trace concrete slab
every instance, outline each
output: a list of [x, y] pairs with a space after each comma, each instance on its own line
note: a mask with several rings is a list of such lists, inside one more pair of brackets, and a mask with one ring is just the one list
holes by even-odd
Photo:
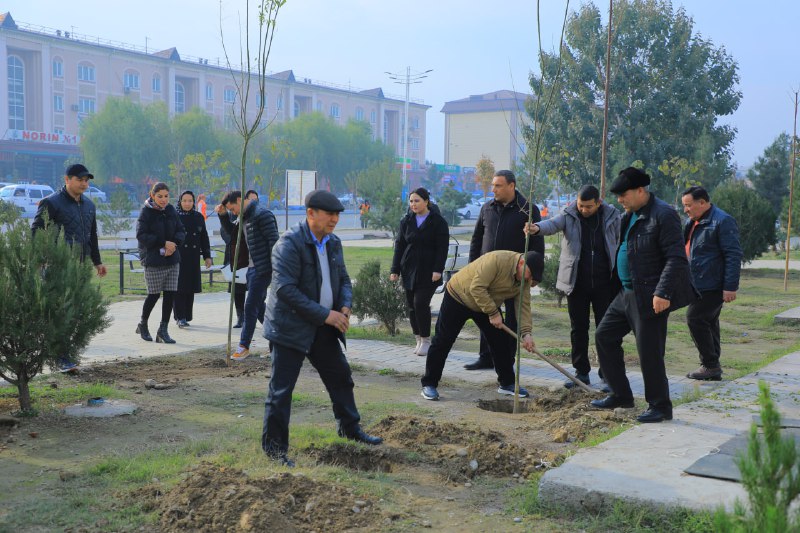
[[75, 417], [84, 417], [107, 418], [119, 416], [130, 415], [136, 411], [137, 407], [134, 403], [126, 400], [106, 400], [101, 403], [95, 403], [91, 405], [84, 404], [78, 404], [65, 408], [65, 415]]
[[775, 315], [774, 320], [774, 324], [800, 324], [800, 307], [796, 307]]
[[721, 505], [730, 510], [737, 498], [746, 501], [746, 494], [740, 483], [687, 475], [683, 471], [704, 455], [716, 453], [723, 444], [735, 435], [748, 430], [757, 412], [758, 381], [765, 380], [770, 386], [772, 396], [783, 418], [798, 418], [800, 407], [795, 398], [800, 385], [800, 375], [787, 372], [800, 362], [800, 352], [794, 352], [759, 371], [722, 385], [714, 394], [675, 408], [673, 422], [638, 425], [610, 440], [590, 449], [581, 450], [559, 467], [545, 473], [540, 482], [539, 495], [544, 502], [574, 508], [596, 511], [617, 499], [656, 508], [669, 507], [682, 507], [699, 510], [712, 510]]

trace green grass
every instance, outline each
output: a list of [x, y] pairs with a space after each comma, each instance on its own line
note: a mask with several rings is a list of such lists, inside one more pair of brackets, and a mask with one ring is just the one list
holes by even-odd
[[[45, 376], [41, 376], [30, 385], [30, 392], [34, 410], [56, 409], [68, 404], [85, 402], [89, 398], [101, 397], [109, 399], [116, 398], [123, 398], [127, 396], [124, 392], [105, 384], [85, 384], [81, 383], [71, 384], [64, 379], [59, 380], [53, 376], [47, 376], [48, 382], [43, 382]], [[18, 394], [16, 387], [1, 387], [0, 392], [0, 398], [17, 398]], [[57, 388], [50, 387], [50, 382], [56, 384]]]
[[351, 278], [356, 278], [359, 271], [363, 265], [370, 261], [377, 259], [380, 263], [382, 271], [388, 272], [390, 268], [393, 255], [393, 247], [368, 247], [348, 246], [344, 248], [344, 257], [348, 272]]
[[199, 458], [213, 453], [215, 445], [209, 440], [197, 440], [179, 448], [165, 448], [150, 450], [134, 456], [115, 456], [104, 459], [88, 469], [87, 475], [98, 477], [108, 477], [113, 484], [140, 483], [148, 482], [154, 478], [165, 479], [176, 477]]

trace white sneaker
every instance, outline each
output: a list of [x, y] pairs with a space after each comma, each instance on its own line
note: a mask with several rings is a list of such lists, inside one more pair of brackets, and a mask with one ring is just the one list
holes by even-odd
[[232, 353], [231, 359], [237, 361], [246, 359], [250, 354], [249, 350], [246, 346], [239, 345], [237, 349], [233, 355]]

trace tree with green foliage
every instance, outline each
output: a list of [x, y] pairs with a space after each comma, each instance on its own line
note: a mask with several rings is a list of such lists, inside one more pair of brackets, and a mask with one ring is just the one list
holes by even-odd
[[759, 398], [761, 421], [763, 425], [763, 433], [759, 432], [758, 424], [751, 423], [747, 451], [738, 456], [736, 462], [742, 477], [742, 484], [748, 494], [749, 509], [737, 499], [732, 517], [721, 508], [715, 515], [715, 530], [722, 533], [783, 532], [800, 530], [800, 511], [791, 509], [792, 504], [800, 494], [800, 466], [794, 435], [781, 435], [781, 417], [770, 397], [770, 387], [763, 381], [759, 381]]
[[543, 278], [537, 286], [541, 289], [543, 295], [557, 301], [560, 308], [565, 294], [556, 287], [557, 278], [560, 261], [561, 247], [560, 238], [553, 243], [553, 244], [546, 254], [544, 263]]
[[775, 225], [776, 215], [769, 203], [763, 197], [740, 181], [728, 181], [716, 188], [711, 196], [712, 202], [733, 217], [741, 229], [740, 234], [740, 241], [743, 253], [742, 264], [746, 263], [762, 255], [770, 246], [776, 242], [776, 234]]
[[686, 190], [688, 187], [702, 184], [696, 178], [700, 169], [698, 165], [692, 163], [682, 157], [673, 157], [668, 160], [664, 160], [657, 168], [662, 175], [672, 180], [673, 188], [675, 192], [673, 203], [674, 207], [680, 205], [682, 191]]
[[[736, 88], [739, 78], [736, 63], [723, 47], [717, 47], [709, 40], [694, 32], [694, 22], [682, 7], [675, 11], [670, 0], [618, 0], [614, 5], [612, 56], [609, 104], [608, 167], [611, 176], [635, 160], [642, 160], [647, 168], [654, 169], [663, 161], [678, 157], [697, 164], [703, 185], [710, 190], [730, 174], [729, 151], [736, 129], [718, 120], [731, 114], [740, 106], [741, 94]], [[537, 74], [532, 74], [530, 82], [535, 98], [544, 99], [555, 82], [557, 91], [542, 140], [544, 154], [558, 145], [572, 157], [572, 171], [565, 186], [575, 189], [586, 183], [597, 183], [600, 172], [607, 34], [600, 9], [588, 2], [569, 16], [561, 59], [558, 52], [543, 54], [544, 85]], [[651, 187], [660, 197], [670, 198], [674, 192], [672, 180], [655, 170]], [[530, 126], [525, 133], [530, 152], [534, 150], [534, 134]], [[528, 112], [534, 120], [535, 100], [528, 103]]]
[[399, 227], [400, 222], [407, 210], [407, 205], [400, 199], [402, 187], [402, 176], [400, 171], [396, 169], [392, 160], [386, 159], [378, 163], [374, 163], [358, 174], [357, 181], [361, 184], [361, 188], [364, 198], [369, 200], [371, 207], [364, 217], [369, 228], [379, 229], [390, 231], [394, 240]]
[[492, 160], [483, 154], [481, 158], [476, 164], [475, 177], [475, 181], [483, 193], [483, 197], [486, 198], [492, 186], [492, 180], [495, 174], [495, 166]]
[[20, 219], [10, 225], [0, 236], [0, 293], [15, 297], [0, 299], [0, 377], [18, 388], [20, 409], [24, 412], [33, 412], [29, 387], [30, 381], [46, 367], [56, 368], [61, 357], [76, 361], [93, 336], [102, 331], [111, 323], [107, 315], [108, 304], [101, 294], [99, 286], [93, 281], [94, 269], [90, 262], [81, 262], [79, 249], [70, 247], [60, 235], [56, 224], [32, 234], [26, 221]]
[[109, 98], [100, 112], [89, 116], [80, 126], [81, 145], [85, 158], [85, 164], [94, 171], [96, 185], [108, 184], [111, 177], [117, 176], [130, 183], [138, 184], [147, 176], [161, 176], [166, 174], [169, 162], [169, 122], [166, 106], [161, 102], [144, 107], [125, 98]]
[[439, 196], [437, 203], [440, 209], [442, 215], [451, 227], [458, 225], [461, 221], [461, 217], [458, 210], [466, 205], [470, 200], [472, 196], [468, 193], [456, 190], [452, 182], [443, 188]]
[[217, 159], [222, 158], [222, 151], [217, 148], [218, 143], [212, 116], [197, 107], [185, 113], [178, 114], [169, 122], [170, 130], [169, 155], [170, 153], [169, 174], [172, 180], [171, 184], [175, 190], [180, 192], [193, 185], [189, 169], [185, 168], [186, 158], [199, 154], [214, 153]]
[[398, 323], [406, 314], [407, 308], [404, 291], [399, 281], [390, 281], [388, 271], [382, 272], [379, 260], [371, 260], [362, 266], [353, 282], [353, 303], [352, 312], [360, 321], [367, 317], [372, 317], [378, 320], [392, 337], [398, 333]]
[[22, 213], [22, 209], [10, 202], [0, 201], [0, 226], [12, 223], [18, 219]]
[[118, 186], [111, 195], [109, 203], [97, 211], [97, 219], [101, 226], [103, 233], [113, 235], [115, 240], [115, 248], [118, 248], [118, 237], [120, 232], [132, 230], [133, 222], [131, 218], [131, 211], [136, 208], [125, 190]]
[[791, 136], [785, 133], [781, 133], [764, 151], [747, 173], [747, 178], [758, 193], [768, 201], [775, 213], [781, 213], [784, 199], [788, 197], [789, 189], [791, 145]]

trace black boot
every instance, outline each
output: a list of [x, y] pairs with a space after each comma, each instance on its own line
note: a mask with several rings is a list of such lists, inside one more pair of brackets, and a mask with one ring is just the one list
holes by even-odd
[[152, 341], [153, 339], [149, 332], [149, 329], [147, 324], [144, 320], [137, 325], [136, 332], [138, 334], [140, 334], [141, 338], [146, 341]]
[[172, 344], [177, 342], [169, 336], [168, 329], [168, 322], [161, 322], [156, 336], [156, 343], [165, 343]]
[[233, 326], [233, 328], [237, 328], [236, 329], [244, 327], [243, 326], [243, 319], [242, 317], [238, 317], [237, 320]]

